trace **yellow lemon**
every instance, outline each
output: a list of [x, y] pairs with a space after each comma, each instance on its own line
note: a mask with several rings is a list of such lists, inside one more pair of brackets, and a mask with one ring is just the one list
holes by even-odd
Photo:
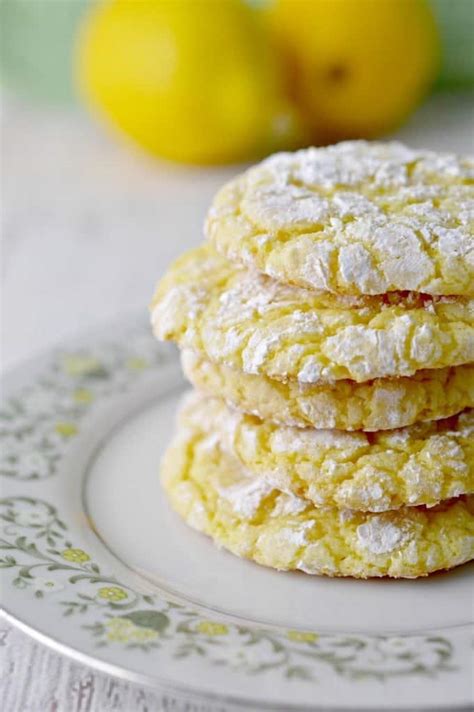
[[289, 84], [292, 94], [303, 112], [314, 137], [322, 141], [333, 141], [345, 138], [373, 137], [395, 126], [413, 109], [433, 80], [438, 66], [438, 38], [434, 18], [427, 4], [420, 0], [276, 0], [267, 10], [267, 19], [276, 43], [285, 57], [289, 71]]
[[153, 154], [170, 159], [194, 163], [217, 163], [245, 159], [293, 142], [295, 120], [279, 89], [276, 63], [264, 31], [253, 10], [240, 0], [109, 0], [92, 9], [85, 21], [79, 38], [78, 65], [79, 80], [83, 93], [90, 104], [107, 122]]

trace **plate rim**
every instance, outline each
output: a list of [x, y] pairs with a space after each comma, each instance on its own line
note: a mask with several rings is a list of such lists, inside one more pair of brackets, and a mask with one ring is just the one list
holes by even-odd
[[[168, 693], [191, 697], [213, 703], [222, 703], [248, 709], [249, 703], [258, 709], [267, 710], [277, 709], [298, 711], [311, 709], [334, 712], [352, 710], [368, 710], [367, 705], [359, 707], [325, 704], [318, 706], [304, 702], [291, 705], [277, 700], [270, 702], [250, 697], [243, 691], [238, 697], [195, 687], [188, 684], [181, 686], [170, 680], [156, 675], [150, 677], [145, 673], [140, 673], [114, 662], [109, 662], [77, 648], [73, 645], [57, 640], [54, 636], [34, 627], [4, 605], [3, 610], [6, 619], [33, 639], [45, 645], [54, 651], [103, 674], [108, 674], [131, 683], [145, 686], [161, 693]], [[105, 321], [45, 349], [29, 358], [23, 360], [2, 372], [0, 379], [3, 401], [9, 399], [4, 397], [4, 388], [9, 391], [8, 382], [20, 380], [24, 384], [12, 386], [13, 392], [34, 383], [34, 378], [49, 362], [53, 362], [56, 352], [63, 351], [76, 347], [80, 349], [93, 344], [95, 338], [100, 341], [115, 340], [112, 334], [115, 325], [124, 331], [128, 328], [138, 329], [143, 326], [144, 317], [136, 315], [125, 315], [119, 319]], [[466, 701], [455, 704], [424, 707], [418, 704], [414, 709], [421, 711], [433, 709], [442, 711], [470, 709], [470, 702]], [[109, 549], [93, 526], [91, 528], [94, 537], [123, 565], [130, 569], [113, 551]], [[467, 623], [443, 628], [432, 628], [431, 631], [454, 631], [463, 628], [471, 629], [471, 624]], [[407, 712], [409, 706], [403, 707], [386, 707], [394, 712]], [[189, 605], [203, 606], [197, 602], [189, 601]], [[31, 377], [23, 375], [31, 368]], [[215, 614], [226, 615], [225, 612], [215, 610]], [[425, 631], [416, 631], [414, 635], [423, 633]]]
[[[58, 654], [64, 655], [69, 659], [99, 672], [136, 685], [141, 685], [163, 694], [169, 692], [183, 696], [194, 697], [199, 701], [205, 700], [214, 703], [230, 703], [235, 707], [248, 710], [251, 703], [255, 709], [268, 711], [281, 710], [292, 712], [307, 712], [311, 710], [318, 712], [371, 712], [379, 709], [378, 707], [352, 706], [301, 704], [296, 705], [278, 702], [268, 702], [247, 697], [238, 698], [232, 695], [221, 695], [190, 686], [186, 687], [181, 687], [163, 678], [152, 678], [129, 670], [117, 664], [107, 662], [78, 650], [73, 646], [62, 643], [52, 636], [32, 627], [4, 608], [2, 613], [6, 620], [31, 638], [35, 642], [39, 642]], [[383, 706], [389, 712], [441, 712], [470, 712], [472, 706], [468, 703], [453, 704], [436, 706], [436, 705], [409, 707]]]

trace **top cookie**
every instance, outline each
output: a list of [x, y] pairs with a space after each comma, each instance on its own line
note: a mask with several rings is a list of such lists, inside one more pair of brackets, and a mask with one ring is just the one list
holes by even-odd
[[300, 286], [353, 295], [374, 295], [402, 289], [436, 295], [474, 295], [474, 159], [458, 157], [454, 154], [412, 150], [398, 143], [374, 143], [351, 141], [324, 148], [313, 148], [272, 156], [223, 187], [215, 198], [206, 222], [206, 233], [219, 251], [231, 259], [246, 263], [279, 280]]

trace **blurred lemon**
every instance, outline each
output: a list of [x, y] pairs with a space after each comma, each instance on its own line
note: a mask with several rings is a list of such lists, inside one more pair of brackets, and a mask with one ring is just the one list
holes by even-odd
[[293, 142], [296, 135], [296, 121], [278, 86], [278, 73], [274, 56], [253, 10], [240, 0], [110, 0], [91, 10], [80, 33], [78, 60], [79, 83], [87, 100], [112, 126], [119, 129], [153, 154], [175, 160], [194, 163], [216, 163], [246, 159]]
[[304, 114], [313, 136], [323, 141], [375, 136], [394, 127], [414, 108], [435, 77], [438, 66], [439, 44], [434, 18], [427, 4], [421, 0], [275, 0], [268, 9], [266, 15], [276, 43], [285, 57], [289, 70], [288, 83], [292, 94]]

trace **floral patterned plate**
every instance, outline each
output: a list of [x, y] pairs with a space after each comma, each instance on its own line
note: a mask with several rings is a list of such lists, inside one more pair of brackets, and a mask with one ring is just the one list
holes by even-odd
[[266, 570], [215, 548], [209, 540], [188, 529], [169, 509], [158, 484], [159, 459], [172, 431], [174, 410], [184, 386], [175, 352], [152, 341], [147, 325], [136, 321], [121, 323], [86, 336], [11, 373], [4, 381], [4, 400], [0, 415], [1, 447], [0, 555], [2, 598], [8, 616], [33, 636], [79, 661], [129, 680], [155, 686], [177, 710], [292, 709], [450, 709], [470, 707], [472, 642], [471, 634], [472, 592], [470, 567], [416, 581], [369, 581], [335, 580]]

